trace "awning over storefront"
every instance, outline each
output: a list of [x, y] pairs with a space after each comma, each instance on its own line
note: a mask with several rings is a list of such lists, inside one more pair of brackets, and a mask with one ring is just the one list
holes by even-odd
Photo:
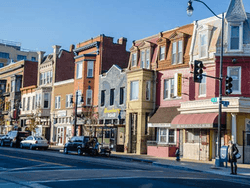
[[[171, 125], [172, 128], [186, 128], [184, 129], [193, 128], [217, 128], [218, 126], [218, 113], [202, 113], [198, 114], [180, 114], [178, 115], [172, 120]], [[226, 123], [226, 113], [222, 113], [221, 122], [221, 126], [222, 128], [225, 127]]]
[[148, 123], [148, 127], [171, 127], [171, 122], [173, 119], [175, 117], [181, 113], [176, 109], [180, 107], [160, 107], [162, 108], [158, 108], [156, 112], [150, 119]]

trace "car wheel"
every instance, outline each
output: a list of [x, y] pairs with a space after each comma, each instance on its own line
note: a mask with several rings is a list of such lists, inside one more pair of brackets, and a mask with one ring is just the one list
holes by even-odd
[[33, 150], [33, 148], [32, 144], [30, 144], [29, 149], [32, 150]]
[[77, 151], [78, 155], [82, 155], [82, 152], [80, 148], [79, 147]]
[[68, 150], [66, 146], [64, 149], [64, 153], [67, 154], [68, 154]]
[[23, 149], [23, 144], [20, 144], [20, 148]]
[[5, 145], [3, 140], [2, 142], [1, 140], [1, 146], [4, 146]]

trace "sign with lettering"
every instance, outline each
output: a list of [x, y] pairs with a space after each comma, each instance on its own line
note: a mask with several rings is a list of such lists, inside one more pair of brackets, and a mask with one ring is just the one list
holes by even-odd
[[178, 78], [177, 87], [177, 96], [180, 97], [181, 97], [182, 91], [182, 74], [180, 73], [178, 73], [177, 80]]
[[211, 124], [175, 124], [177, 125], [172, 124], [171, 127], [172, 128], [186, 128], [184, 129], [191, 128], [213, 128], [213, 125]]

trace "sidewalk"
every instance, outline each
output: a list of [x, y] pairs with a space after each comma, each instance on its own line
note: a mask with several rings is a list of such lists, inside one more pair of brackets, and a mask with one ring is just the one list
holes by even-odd
[[[230, 163], [228, 163], [228, 167], [216, 167], [214, 166], [215, 162], [213, 161], [200, 161], [188, 159], [183, 159], [182, 157], [180, 161], [176, 161], [176, 158], [174, 157], [163, 158], [146, 155], [128, 154], [116, 152], [112, 152], [110, 158], [115, 158], [123, 160], [132, 161], [144, 162], [149, 163], [155, 166], [165, 167], [166, 168], [179, 169], [191, 171], [210, 173], [222, 175], [226, 176], [230, 176], [245, 178], [249, 178], [250, 180], [250, 164], [237, 164], [238, 168], [237, 172], [238, 174], [237, 176], [235, 175], [230, 175], [231, 170], [230, 167]], [[55, 150], [53, 151], [63, 152], [63, 146], [51, 146], [50, 145], [49, 150]]]

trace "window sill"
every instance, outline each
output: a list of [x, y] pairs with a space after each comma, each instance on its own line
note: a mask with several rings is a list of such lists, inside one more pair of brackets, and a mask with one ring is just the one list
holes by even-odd
[[95, 77], [93, 76], [91, 77], [87, 76], [86, 78], [90, 79]]
[[207, 96], [205, 95], [199, 95], [198, 98], [205, 98]]

